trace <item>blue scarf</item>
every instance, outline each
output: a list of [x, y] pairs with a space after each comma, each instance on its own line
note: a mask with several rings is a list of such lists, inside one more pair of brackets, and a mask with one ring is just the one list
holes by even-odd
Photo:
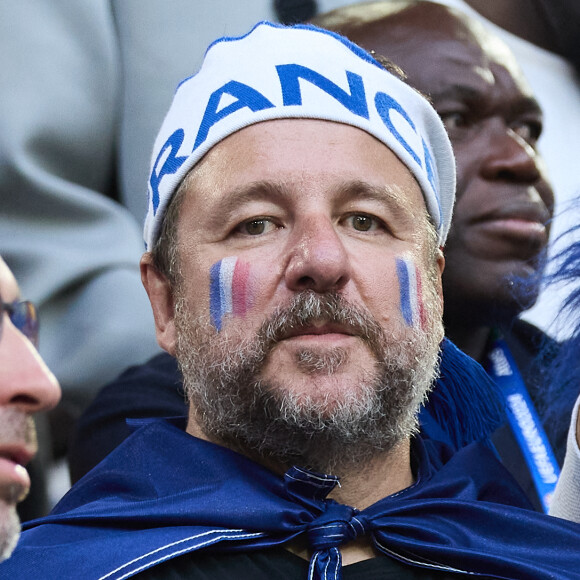
[[487, 446], [475, 442], [455, 453], [443, 444], [417, 437], [412, 444], [413, 470], [417, 480], [411, 487], [390, 496], [361, 511], [325, 498], [338, 482], [336, 478], [293, 467], [282, 477], [239, 454], [186, 434], [182, 426], [158, 420], [141, 427], [67, 494], [49, 517], [29, 523], [12, 558], [0, 565], [0, 578], [89, 578], [124, 579], [166, 560], [197, 550], [246, 551], [280, 545], [304, 535], [313, 553], [310, 566], [313, 579], [337, 579], [341, 577], [340, 544], [366, 534], [379, 552], [413, 566], [500, 578], [569, 580], [580, 572], [580, 526], [525, 509], [526, 500]]

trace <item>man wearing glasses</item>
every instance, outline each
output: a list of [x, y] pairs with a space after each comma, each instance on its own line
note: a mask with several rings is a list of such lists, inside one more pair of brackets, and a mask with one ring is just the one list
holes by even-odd
[[60, 399], [60, 388], [53, 374], [47, 367], [37, 352], [38, 324], [35, 307], [32, 303], [20, 300], [18, 285], [12, 273], [4, 261], [0, 258], [0, 542], [0, 561], [9, 557], [17, 542], [20, 527], [15, 505], [27, 496], [30, 485], [30, 479], [24, 466], [34, 455], [37, 449], [36, 434], [33, 418], [34, 413], [52, 408]]

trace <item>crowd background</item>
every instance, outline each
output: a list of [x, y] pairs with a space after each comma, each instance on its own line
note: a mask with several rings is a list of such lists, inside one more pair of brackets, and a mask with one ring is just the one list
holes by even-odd
[[[141, 226], [146, 204], [145, 193], [151, 143], [178, 82], [200, 64], [205, 47], [218, 36], [242, 34], [260, 19], [302, 19], [352, 2], [337, 0], [286, 3], [257, 0], [242, 3], [223, 0], [207, 3], [125, 0], [82, 3], [72, 0], [49, 3], [38, 0], [24, 3], [14, 0], [2, 3], [0, 64], [2, 69], [0, 124], [0, 190], [2, 198], [0, 217], [0, 251], [20, 282], [23, 294], [38, 304], [42, 323], [39, 349], [63, 387], [63, 402], [39, 425], [45, 461], [64, 456], [74, 422], [101, 386], [132, 364], [139, 364], [157, 352], [150, 308], [139, 278], [138, 261], [143, 249]], [[578, 20], [578, 8], [570, 1], [557, 4], [533, 0], [503, 3], [512, 6], [519, 18], [511, 20], [509, 11], [491, 14], [485, 3], [472, 1], [473, 7], [488, 16], [496, 25], [459, 0], [446, 2], [482, 20], [509, 44], [524, 70], [545, 112], [545, 131], [539, 144], [557, 196], [552, 236], [556, 253], [572, 241], [563, 234], [576, 219], [570, 210], [580, 190], [580, 172], [576, 171], [580, 134], [580, 84], [577, 73], [578, 51], [571, 32]], [[567, 330], [553, 325], [568, 290], [553, 284], [525, 317], [556, 337], [566, 337]]]

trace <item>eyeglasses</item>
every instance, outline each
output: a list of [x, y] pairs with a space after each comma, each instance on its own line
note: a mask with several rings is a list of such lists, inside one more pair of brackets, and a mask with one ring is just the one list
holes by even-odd
[[3, 301], [0, 295], [0, 340], [2, 335], [4, 324], [4, 313], [6, 313], [15, 327], [21, 332], [33, 343], [35, 347], [38, 347], [38, 342], [39, 326], [37, 312], [36, 308], [32, 302], [28, 301], [16, 301], [8, 303]]

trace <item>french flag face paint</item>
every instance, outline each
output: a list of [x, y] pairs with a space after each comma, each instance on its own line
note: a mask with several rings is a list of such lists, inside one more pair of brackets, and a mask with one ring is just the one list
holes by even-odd
[[248, 263], [240, 260], [236, 257], [227, 257], [213, 264], [210, 270], [210, 312], [211, 320], [216, 329], [220, 331], [222, 327], [224, 316], [229, 315], [240, 316], [245, 314], [249, 306], [249, 292], [248, 283], [250, 267]]
[[425, 319], [423, 304], [420, 273], [412, 260], [405, 258], [396, 258], [396, 266], [400, 290], [400, 304], [402, 315], [407, 326], [419, 326], [424, 329]]

